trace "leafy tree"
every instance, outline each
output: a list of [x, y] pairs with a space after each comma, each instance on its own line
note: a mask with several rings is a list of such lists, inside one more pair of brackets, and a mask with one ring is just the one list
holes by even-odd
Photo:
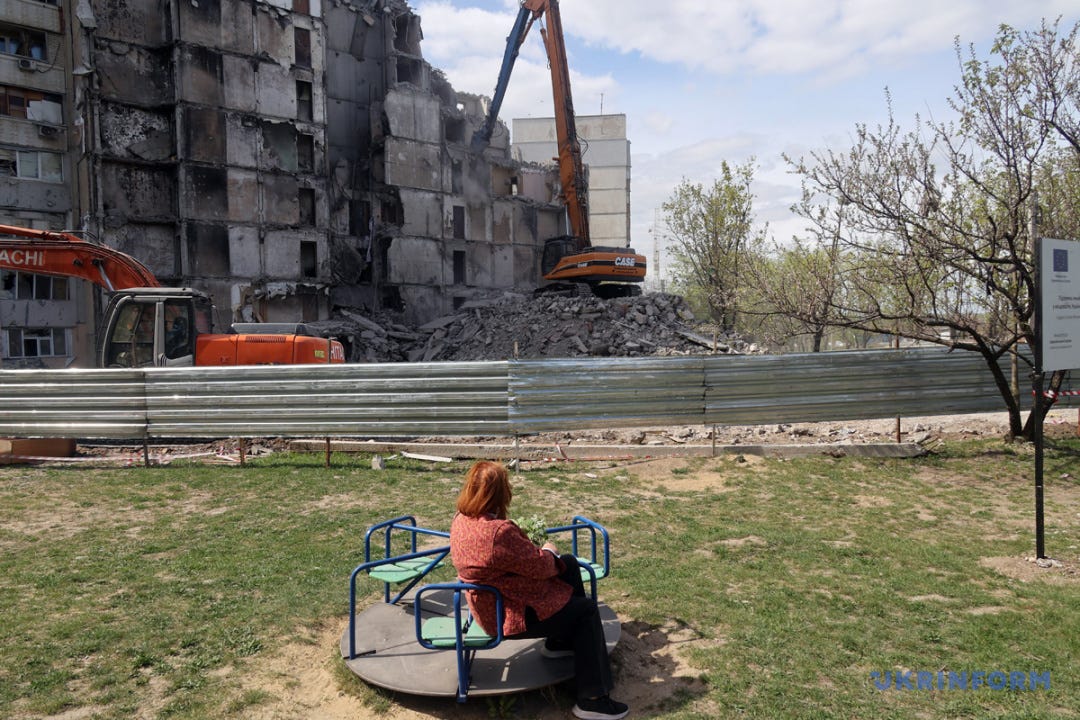
[[670, 198], [663, 205], [668, 233], [673, 239], [673, 278], [691, 299], [699, 299], [724, 332], [735, 331], [740, 305], [740, 287], [746, 280], [749, 263], [756, 248], [762, 243], [765, 230], [753, 230], [753, 198], [750, 188], [754, 170], [751, 160], [744, 165], [733, 168], [724, 162], [721, 168], [721, 176], [708, 188], [685, 179], [678, 185]]
[[[836, 237], [841, 252], [851, 260], [844, 265], [842, 289], [829, 300], [831, 322], [840, 327], [887, 333], [982, 354], [1008, 408], [1011, 434], [1031, 438], [1036, 417], [1022, 423], [1021, 408], [1000, 361], [1022, 345], [1035, 346], [1032, 210], [1043, 182], [1058, 217], [1051, 221], [1055, 227], [1077, 229], [1075, 170], [1080, 159], [1078, 93], [1080, 86], [1080, 46], [1077, 42], [1078, 27], [1060, 34], [1057, 22], [1037, 30], [1023, 33], [1002, 25], [992, 49], [993, 60], [980, 60], [972, 49], [966, 53], [957, 45], [962, 77], [949, 102], [958, 118], [948, 123], [918, 122], [915, 131], [903, 131], [892, 117], [881, 127], [857, 126], [854, 145], [846, 151], [825, 150], [812, 153], [810, 160], [789, 161], [803, 177], [805, 197], [828, 199], [843, 206], [846, 231]], [[815, 211], [808, 203], [800, 212], [813, 221]], [[1061, 386], [1061, 373], [1051, 379], [1051, 387]]]

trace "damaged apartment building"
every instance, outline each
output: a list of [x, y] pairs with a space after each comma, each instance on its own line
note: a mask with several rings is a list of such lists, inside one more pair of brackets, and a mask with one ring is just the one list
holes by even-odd
[[[544, 239], [564, 233], [565, 221], [553, 170], [510, 161], [509, 134], [501, 123], [483, 156], [469, 152], [471, 136], [484, 120], [487, 99], [455, 92], [442, 74], [423, 59], [421, 20], [403, 0], [2, 0], [0, 15], [0, 223], [79, 231], [145, 262], [163, 285], [189, 285], [213, 294], [221, 327], [236, 321], [311, 322], [332, 318], [338, 308], [400, 311], [407, 322], [421, 323], [451, 311], [471, 298], [505, 289], [530, 290], [540, 281], [539, 258]], [[93, 339], [92, 314], [82, 310], [28, 315], [15, 292], [0, 287], [0, 333], [13, 339], [48, 334], [52, 343], [4, 342], [4, 359], [41, 355], [46, 365], [87, 364]], [[91, 293], [72, 280], [70, 291], [33, 296], [84, 308]]]

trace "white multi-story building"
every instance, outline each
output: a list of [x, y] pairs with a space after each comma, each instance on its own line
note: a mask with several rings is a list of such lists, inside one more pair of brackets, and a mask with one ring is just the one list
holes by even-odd
[[[576, 116], [576, 126], [582, 149], [582, 159], [587, 168], [590, 236], [591, 243], [596, 246], [630, 246], [630, 143], [627, 137], [627, 124], [625, 114], [607, 115]], [[548, 164], [554, 163], [558, 153], [554, 118], [514, 118], [512, 122], [512, 154], [515, 159], [525, 162]]]

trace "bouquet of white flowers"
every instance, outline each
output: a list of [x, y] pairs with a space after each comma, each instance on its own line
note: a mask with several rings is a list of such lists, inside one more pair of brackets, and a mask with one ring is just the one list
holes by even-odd
[[533, 543], [539, 546], [545, 544], [547, 535], [545, 530], [548, 526], [545, 520], [538, 515], [534, 514], [527, 518], [521, 517], [514, 520], [515, 524], [524, 532]]

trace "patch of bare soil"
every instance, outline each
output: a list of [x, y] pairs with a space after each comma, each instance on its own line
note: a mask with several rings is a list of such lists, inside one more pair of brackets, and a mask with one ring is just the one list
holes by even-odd
[[[391, 704], [366, 701], [343, 690], [340, 678], [342, 661], [336, 650], [345, 622], [309, 633], [303, 642], [294, 642], [254, 662], [244, 669], [235, 695], [223, 704], [237, 706], [246, 697], [260, 700], [242, 709], [236, 716], [249, 720], [370, 720], [377, 718], [416, 720], [431, 718], [471, 720], [498, 716], [499, 699], [474, 698], [460, 705], [452, 698], [429, 698], [395, 695]], [[701, 695], [706, 690], [697, 670], [684, 661], [684, 649], [697, 646], [723, 644], [724, 638], [704, 638], [695, 630], [675, 621], [659, 626], [638, 622], [623, 622], [621, 639], [612, 657], [617, 686], [614, 695], [639, 712], [662, 706], [674, 696]], [[566, 718], [571, 696], [548, 689], [515, 696], [514, 715], [546, 720]]]
[[980, 564], [1001, 574], [1024, 583], [1035, 582], [1044, 582], [1056, 585], [1080, 585], [1080, 564], [1072, 561], [1049, 558], [1039, 559], [1032, 557], [988, 557], [980, 560]]
[[672, 492], [699, 492], [703, 491], [726, 492], [732, 489], [729, 485], [730, 476], [725, 473], [725, 466], [752, 466], [764, 462], [763, 458], [756, 456], [729, 456], [713, 458], [707, 464], [693, 458], [665, 457], [622, 463], [622, 470], [633, 474], [644, 487], [656, 488], [655, 492], [644, 490], [637, 491], [647, 494], [662, 495]]

